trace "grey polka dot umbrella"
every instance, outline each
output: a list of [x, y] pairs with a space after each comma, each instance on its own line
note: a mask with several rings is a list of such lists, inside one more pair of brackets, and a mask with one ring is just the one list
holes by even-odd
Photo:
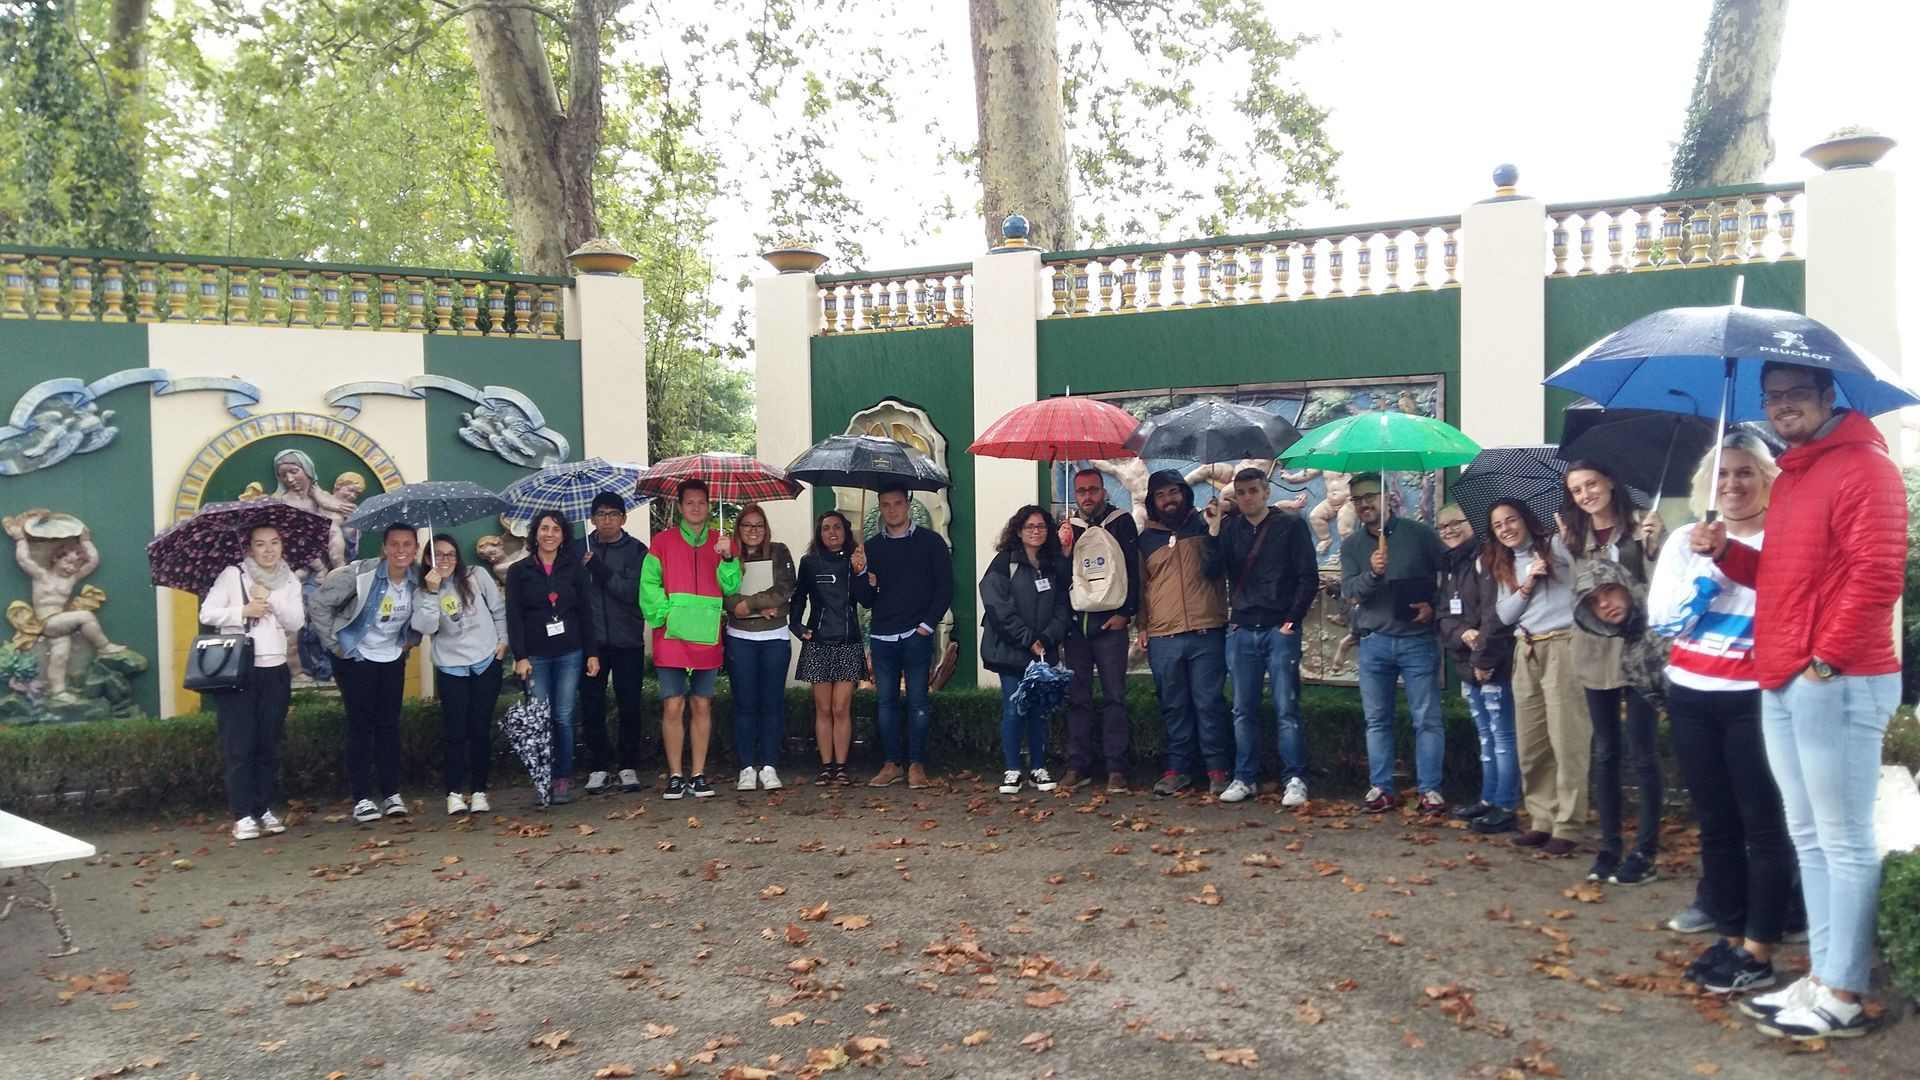
[[396, 523], [438, 531], [479, 519], [493, 517], [510, 509], [512, 505], [507, 499], [470, 481], [427, 481], [409, 484], [366, 499], [345, 522], [346, 528], [374, 534]]

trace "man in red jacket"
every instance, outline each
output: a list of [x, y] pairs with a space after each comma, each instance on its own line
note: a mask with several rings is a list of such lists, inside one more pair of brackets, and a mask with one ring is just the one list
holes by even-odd
[[1882, 436], [1864, 414], [1835, 407], [1832, 373], [1823, 368], [1771, 361], [1762, 367], [1762, 404], [1777, 435], [1788, 444], [1772, 491], [1763, 549], [1727, 540], [1723, 522], [1694, 528], [1693, 550], [1713, 557], [1728, 578], [1756, 589], [1754, 663], [1763, 694], [1763, 727], [1769, 763], [1784, 800], [1787, 824], [1798, 854], [1809, 921], [1811, 975], [1787, 988], [1740, 1003], [1766, 1033], [1800, 1040], [1861, 1034], [1867, 1023], [1861, 996], [1868, 987], [1880, 866], [1872, 820], [1882, 741], [1900, 694], [1900, 665], [1892, 639], [1893, 612], [1904, 582], [1906, 510], [1902, 478]]

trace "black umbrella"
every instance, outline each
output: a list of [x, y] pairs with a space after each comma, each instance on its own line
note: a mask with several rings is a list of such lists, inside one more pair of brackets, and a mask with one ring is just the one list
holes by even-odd
[[1695, 468], [1714, 443], [1715, 424], [1707, 418], [1673, 412], [1633, 409], [1607, 409], [1586, 398], [1566, 408], [1559, 457], [1568, 463], [1588, 459], [1604, 466], [1620, 482], [1653, 492], [1656, 503], [1664, 495], [1688, 495]]
[[1142, 421], [1125, 444], [1144, 458], [1173, 459], [1205, 463], [1274, 458], [1300, 440], [1301, 432], [1279, 416], [1257, 408], [1210, 398]]
[[874, 490], [899, 485], [911, 491], [936, 491], [951, 487], [952, 483], [947, 473], [923, 454], [908, 446], [879, 436], [847, 434], [831, 436], [800, 454], [787, 467], [786, 471], [791, 477], [816, 486], [840, 486]]
[[1458, 503], [1477, 534], [1487, 537], [1487, 516], [1495, 501], [1511, 499], [1524, 503], [1538, 522], [1549, 529], [1553, 527], [1554, 517], [1564, 501], [1567, 463], [1557, 456], [1553, 445], [1523, 446], [1496, 447], [1485, 449], [1472, 460], [1449, 490], [1451, 500]]
[[374, 533], [394, 524], [406, 524], [437, 531], [484, 518], [493, 517], [511, 509], [513, 504], [501, 496], [470, 481], [425, 481], [406, 485], [366, 499], [344, 523], [347, 528]]
[[521, 700], [511, 705], [500, 717], [500, 724], [508, 744], [526, 769], [533, 784], [537, 801], [542, 806], [549, 805], [552, 786], [553, 736], [550, 701], [525, 695]]

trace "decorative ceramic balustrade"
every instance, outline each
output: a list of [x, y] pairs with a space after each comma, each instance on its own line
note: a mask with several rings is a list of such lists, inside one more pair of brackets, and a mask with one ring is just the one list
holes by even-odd
[[1795, 228], [1805, 189], [1797, 185], [1741, 188], [1692, 196], [1681, 194], [1647, 199], [1548, 207], [1546, 226], [1550, 244], [1545, 273], [1554, 277], [1690, 268], [1740, 263], [1781, 261], [1799, 258]]
[[820, 278], [820, 332], [825, 335], [966, 325], [972, 323], [972, 269], [964, 264], [874, 275], [833, 276]]
[[205, 257], [68, 251], [39, 248], [0, 248], [0, 274], [5, 275], [0, 317], [114, 322], [222, 324], [560, 339], [561, 291], [570, 285], [569, 279], [468, 273], [439, 270], [273, 262]]

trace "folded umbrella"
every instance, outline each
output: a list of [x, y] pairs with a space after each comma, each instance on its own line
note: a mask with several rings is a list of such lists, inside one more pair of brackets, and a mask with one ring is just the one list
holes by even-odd
[[500, 724], [507, 743], [525, 768], [533, 784], [537, 800], [542, 807], [549, 803], [553, 777], [552, 772], [553, 737], [550, 703], [546, 700], [525, 696], [501, 714]]
[[1142, 457], [1207, 463], [1274, 458], [1300, 440], [1302, 434], [1291, 423], [1266, 410], [1210, 398], [1152, 417], [1140, 423], [1127, 440], [1127, 447]]
[[433, 531], [438, 531], [479, 519], [493, 517], [512, 510], [513, 505], [509, 500], [470, 481], [425, 481], [406, 485], [374, 496], [361, 503], [344, 524], [348, 528], [374, 533], [394, 524], [408, 524]]
[[327, 555], [334, 519], [273, 499], [259, 499], [203, 505], [194, 516], [174, 524], [153, 538], [147, 547], [151, 578], [156, 586], [175, 588], [203, 596], [223, 570], [239, 563], [247, 553], [247, 534], [256, 527], [271, 526], [281, 534], [283, 562], [292, 567], [304, 566]]
[[593, 499], [604, 490], [620, 495], [629, 511], [641, 501], [636, 484], [648, 469], [636, 464], [610, 461], [597, 457], [549, 467], [506, 486], [500, 493], [513, 507], [504, 515], [511, 525], [524, 526], [541, 510], [557, 510], [571, 522], [589, 521]]
[[1049, 716], [1064, 700], [1072, 678], [1072, 671], [1063, 664], [1058, 665], [1036, 658], [1029, 663], [1010, 699], [1018, 715], [1027, 720]]

